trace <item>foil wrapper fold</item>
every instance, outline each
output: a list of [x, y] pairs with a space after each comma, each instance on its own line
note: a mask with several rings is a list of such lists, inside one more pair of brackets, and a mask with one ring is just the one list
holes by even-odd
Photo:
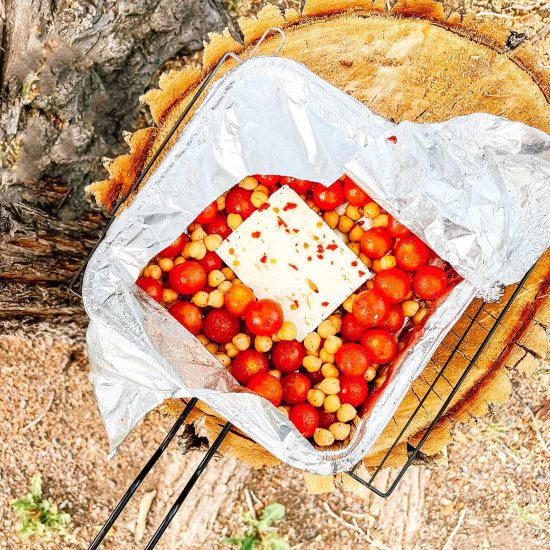
[[[495, 299], [501, 285], [517, 282], [548, 246], [550, 231], [550, 137], [535, 129], [487, 114], [476, 114], [437, 124], [390, 123], [294, 61], [276, 58], [256, 58], [239, 65], [213, 86], [199, 109], [135, 199], [114, 222], [88, 264], [83, 283], [83, 300], [90, 320], [87, 341], [94, 389], [113, 453], [145, 414], [170, 397], [197, 397], [288, 465], [321, 475], [345, 471], [361, 460], [373, 445], [431, 355], [476, 294]], [[364, 186], [372, 197], [421, 238], [464, 277], [425, 324], [423, 337], [402, 357], [396, 374], [367, 418], [360, 421], [347, 447], [332, 451], [317, 451], [274, 406], [240, 386], [209, 352], [163, 309], [133, 284], [143, 266], [184, 231], [202, 209], [248, 174], [282, 174], [329, 185], [345, 172]]]

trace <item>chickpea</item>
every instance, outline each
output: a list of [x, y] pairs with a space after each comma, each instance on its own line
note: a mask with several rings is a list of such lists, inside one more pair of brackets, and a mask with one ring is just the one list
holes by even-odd
[[216, 289], [211, 292], [210, 293], [208, 297], [208, 306], [215, 308], [219, 308], [223, 307], [224, 303], [224, 295], [222, 291], [218, 289]]
[[316, 372], [320, 370], [322, 365], [322, 360], [318, 357], [308, 355], [302, 359], [302, 364], [308, 372]]
[[280, 371], [276, 369], [273, 369], [268, 371], [268, 374], [279, 380], [281, 379], [282, 375], [281, 371]]
[[335, 355], [330, 353], [324, 348], [322, 348], [319, 352], [319, 357], [322, 361], [324, 363], [334, 363], [335, 361]]
[[358, 242], [350, 242], [348, 245], [348, 247], [354, 254], [358, 256], [359, 255], [361, 250], [360, 247], [360, 243]]
[[221, 271], [219, 270], [212, 270], [208, 275], [208, 285], [214, 288], [218, 287], [225, 279], [225, 277]]
[[216, 201], [218, 208], [219, 212], [220, 211], [225, 209], [225, 194], [217, 198]]
[[271, 337], [272, 341], [273, 342], [275, 343], [280, 341], [280, 339], [278, 335], [277, 334], [273, 334]]
[[332, 412], [336, 412], [339, 408], [341, 404], [338, 395], [334, 394], [330, 394], [332, 395], [327, 395], [327, 396], [324, 401], [324, 408], [325, 412], [331, 413]]
[[182, 256], [179, 256], [174, 259], [174, 266], [180, 265], [181, 264], [185, 262], [186, 260], [187, 259]]
[[372, 381], [375, 378], [376, 374], [376, 368], [372, 365], [370, 365], [365, 372], [364, 377], [364, 379], [368, 382]]
[[348, 403], [343, 403], [339, 408], [337, 412], [337, 417], [340, 422], [348, 422], [354, 419], [357, 413], [356, 409], [352, 405]]
[[168, 272], [174, 267], [174, 263], [172, 259], [168, 258], [160, 258], [156, 261], [163, 272]]
[[233, 358], [237, 356], [240, 352], [238, 348], [231, 342], [230, 342], [226, 344], [225, 345], [226, 354], [231, 358]]
[[319, 407], [323, 405], [325, 398], [325, 394], [319, 389], [310, 389], [307, 394], [307, 399], [308, 403], [314, 407]]
[[240, 214], [230, 213], [227, 217], [227, 225], [233, 230], [235, 230], [242, 224], [243, 220]]
[[317, 332], [312, 332], [306, 336], [303, 342], [304, 346], [308, 351], [313, 352], [317, 352], [320, 346], [321, 338]]
[[190, 234], [191, 241], [201, 241], [205, 239], [208, 235], [207, 234], [202, 227], [200, 227], [196, 229]]
[[204, 291], [199, 291], [193, 295], [191, 299], [192, 303], [193, 303], [198, 307], [203, 308], [207, 306], [209, 297], [208, 293]]
[[373, 221], [373, 227], [387, 227], [389, 222], [389, 219], [388, 214], [380, 214], [374, 218]]
[[210, 341], [207, 336], [201, 333], [202, 334], [198, 334], [196, 337], [200, 342], [202, 344], [205, 346], [209, 343], [210, 343]]
[[285, 321], [279, 330], [277, 336], [282, 340], [289, 341], [294, 340], [297, 336], [297, 327], [293, 322], [289, 321]]
[[327, 395], [335, 395], [339, 393], [340, 389], [340, 384], [338, 378], [333, 377], [329, 377], [322, 380], [319, 385], [319, 389]]
[[418, 311], [420, 306], [419, 303], [413, 300], [407, 300], [402, 303], [402, 307], [404, 315], [407, 317], [414, 317]]
[[341, 216], [338, 224], [338, 228], [342, 233], [346, 233], [346, 234], [350, 232], [354, 225], [354, 221], [347, 216], [345, 215]]
[[395, 256], [391, 255], [383, 256], [380, 260], [380, 264], [381, 270], [384, 270], [392, 268], [396, 266], [397, 265]]
[[199, 260], [203, 259], [207, 251], [205, 246], [202, 241], [194, 241], [189, 244], [189, 248], [188, 252], [190, 257]]
[[372, 260], [365, 255], [365, 254], [361, 252], [359, 255], [359, 258], [363, 263], [366, 267], [370, 268], [372, 264]]
[[362, 228], [358, 225], [355, 225], [349, 234], [350, 241], [355, 242], [359, 242], [364, 232]]
[[223, 239], [220, 235], [214, 234], [210, 234], [212, 235], [207, 235], [204, 239], [204, 244], [206, 247], [208, 251], [215, 251], [221, 244], [223, 240]]
[[376, 218], [380, 213], [381, 209], [379, 205], [373, 201], [363, 207], [363, 211], [365, 216], [372, 219]]
[[212, 354], [215, 355], [218, 351], [218, 347], [215, 343], [211, 342], [205, 346], [208, 351]]
[[267, 194], [268, 195], [270, 194], [269, 189], [268, 187], [262, 184], [259, 184], [256, 189], [256, 191], [263, 192]]
[[342, 318], [340, 314], [336, 313], [329, 316], [328, 319], [333, 325], [338, 333], [341, 329], [342, 323]]
[[326, 363], [322, 365], [321, 370], [322, 373], [325, 378], [337, 378], [340, 374], [338, 369], [334, 364], [328, 363]]
[[413, 323], [418, 324], [423, 321], [423, 320], [426, 316], [428, 312], [426, 308], [420, 308], [413, 318]]
[[257, 208], [261, 207], [264, 203], [268, 201], [269, 196], [268, 195], [265, 191], [261, 190], [260, 190], [256, 189], [252, 194], [250, 198], [251, 201], [253, 205]]
[[373, 260], [371, 269], [376, 273], [380, 272], [382, 269], [381, 265], [381, 261], [378, 259], [374, 259], [376, 260]]
[[361, 218], [361, 214], [360, 210], [358, 206], [350, 205], [348, 203], [348, 205], [345, 212], [346, 216], [352, 220], [355, 221], [359, 220]]
[[225, 280], [217, 286], [218, 289], [225, 293], [233, 286], [233, 283], [230, 281]]
[[178, 293], [172, 289], [168, 288], [164, 288], [163, 291], [162, 297], [162, 301], [168, 304], [172, 303], [178, 299]]
[[345, 423], [340, 422], [336, 422], [330, 425], [329, 430], [337, 441], [342, 441], [346, 439], [350, 435], [351, 427], [350, 425]]
[[353, 304], [355, 300], [357, 295], [355, 294], [351, 294], [343, 303], [342, 305], [345, 311], [349, 313], [351, 313], [353, 308]]
[[191, 257], [189, 251], [192, 243], [190, 242], [186, 242], [188, 243], [185, 243], [181, 254], [185, 259], [189, 259]]
[[231, 359], [227, 354], [223, 353], [216, 353], [216, 355], [215, 355], [218, 360], [222, 365], [222, 366], [227, 367], [231, 364]]
[[272, 339], [268, 336], [256, 336], [254, 340], [254, 344], [256, 351], [264, 353], [268, 352], [272, 347], [273, 343]]
[[333, 444], [335, 439], [334, 435], [328, 430], [323, 428], [317, 428], [314, 433], [313, 438], [317, 445], [322, 447], [329, 446]]
[[236, 276], [232, 269], [228, 267], [225, 267], [221, 269], [221, 270], [224, 275], [225, 279], [229, 281], [235, 281], [236, 277]]
[[321, 338], [327, 338], [331, 335], [335, 335], [337, 331], [333, 324], [327, 319], [320, 324], [317, 329], [317, 332]]
[[240, 351], [246, 350], [250, 347], [251, 341], [250, 336], [244, 333], [239, 333], [233, 337], [232, 340], [233, 345]]
[[325, 350], [330, 354], [335, 354], [342, 345], [342, 341], [339, 337], [332, 335], [325, 340], [324, 346], [324, 350]]
[[289, 417], [289, 409], [284, 406], [281, 406], [277, 407], [277, 409], [281, 414], [287, 418]]
[[148, 276], [154, 279], [158, 280], [162, 278], [162, 272], [161, 268], [157, 265], [153, 265], [149, 266], [149, 274]]
[[339, 216], [337, 212], [335, 211], [326, 211], [328, 212], [324, 212], [323, 217], [324, 220], [331, 229], [335, 229], [337, 226], [339, 222]]
[[252, 191], [258, 186], [258, 182], [255, 178], [251, 176], [247, 176], [239, 183], [239, 187], [243, 188], [244, 189]]

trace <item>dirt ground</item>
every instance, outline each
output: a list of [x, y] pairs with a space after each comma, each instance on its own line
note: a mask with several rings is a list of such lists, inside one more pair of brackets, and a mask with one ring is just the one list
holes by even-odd
[[[247, 499], [258, 507], [275, 500], [287, 505], [287, 516], [281, 523], [280, 532], [288, 536], [292, 549], [445, 549], [550, 549], [550, 368], [544, 359], [532, 376], [516, 376], [512, 400], [472, 426], [459, 427], [448, 450], [448, 465], [411, 467], [394, 494], [385, 501], [366, 491], [360, 494], [338, 491], [328, 495], [307, 495], [300, 472], [281, 466], [268, 471], [254, 471], [234, 460], [222, 456], [209, 466], [157, 548], [164, 549], [225, 549], [219, 542], [224, 535], [243, 532], [242, 512], [249, 509]], [[88, 375], [82, 327], [69, 325], [55, 331], [43, 326], [15, 327], [0, 336], [0, 549], [86, 548], [117, 501], [172, 425], [172, 420], [154, 412], [136, 429], [113, 460], [107, 460], [107, 443]], [[182, 455], [175, 440], [119, 519], [103, 548], [132, 550], [143, 547], [202, 458], [199, 450]], [[45, 495], [72, 515], [71, 529], [78, 542], [72, 545], [56, 538], [47, 543], [31, 539], [27, 544], [19, 537], [9, 503], [26, 492], [29, 480], [36, 472], [42, 474]], [[543, 64], [550, 66], [550, 4], [544, 1], [514, 2], [450, 2], [446, 7], [494, 13], [534, 39]], [[142, 537], [136, 528], [139, 506], [154, 492]], [[236, 15], [256, 11], [260, 2], [231, 0]], [[396, 473], [384, 471], [381, 486]], [[295, 7], [298, 2], [278, 2], [284, 7]]]

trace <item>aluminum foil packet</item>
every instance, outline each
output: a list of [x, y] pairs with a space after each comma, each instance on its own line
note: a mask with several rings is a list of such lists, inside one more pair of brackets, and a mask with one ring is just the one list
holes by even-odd
[[[477, 294], [489, 299], [498, 298], [501, 286], [519, 281], [550, 243], [550, 136], [522, 124], [485, 114], [469, 115], [438, 124], [390, 123], [294, 61], [262, 56], [242, 63], [215, 84], [170, 151], [128, 208], [115, 220], [89, 263], [84, 277], [83, 298], [90, 321], [87, 338], [92, 380], [113, 453], [145, 414], [169, 398], [197, 397], [285, 463], [322, 476], [350, 469], [368, 452], [445, 335]], [[390, 213], [414, 232], [464, 277], [427, 321], [422, 338], [407, 350], [394, 376], [368, 416], [360, 421], [348, 444], [339, 450], [317, 451], [279, 411], [266, 400], [241, 387], [195, 337], [133, 284], [142, 268], [156, 254], [174, 241], [207, 205], [246, 176], [257, 173], [288, 175], [329, 185], [346, 172]]]

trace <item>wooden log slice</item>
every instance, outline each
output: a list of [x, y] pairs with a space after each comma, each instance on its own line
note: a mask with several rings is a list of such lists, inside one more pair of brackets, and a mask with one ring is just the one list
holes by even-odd
[[[129, 140], [130, 154], [115, 159], [108, 167], [109, 179], [91, 185], [88, 190], [108, 208], [129, 189], [209, 71], [227, 50], [246, 57], [264, 31], [275, 25], [285, 29], [286, 41], [280, 55], [301, 62], [318, 75], [361, 101], [375, 112], [394, 121], [436, 122], [475, 112], [485, 112], [522, 122], [550, 133], [550, 73], [538, 67], [529, 46], [499, 23], [455, 14], [445, 16], [441, 4], [428, 0], [398, 2], [388, 13], [384, 2], [365, 0], [307, 0], [301, 14], [293, 10], [282, 12], [274, 6], [267, 6], [254, 18], [243, 18], [238, 21], [243, 35], [243, 45], [226, 32], [212, 35], [204, 50], [203, 69], [191, 68], [165, 74], [160, 78], [160, 89], [148, 92], [142, 99], [150, 108], [157, 127], [137, 131]], [[549, 324], [550, 301], [546, 298], [550, 273], [550, 255], [546, 254], [539, 262], [516, 300], [423, 448], [423, 454], [436, 456], [451, 439], [454, 422], [466, 422], [487, 413], [491, 404], [504, 403], [510, 396], [512, 369], [532, 369], [537, 357], [544, 356], [547, 344], [543, 327]], [[408, 446], [417, 443], [486, 336], [513, 290], [510, 286], [501, 303], [485, 305], [441, 378], [385, 466], [401, 465], [406, 459]], [[363, 462], [367, 469], [376, 466], [387, 451], [464, 333], [481, 302], [475, 300], [449, 334], [403, 401], [395, 416]], [[242, 434], [230, 433], [221, 451], [231, 452], [257, 467], [276, 464], [278, 460]], [[225, 422], [203, 406], [192, 419], [211, 440]], [[271, 35], [259, 46], [258, 55], [271, 55], [281, 43], [279, 35]], [[162, 407], [171, 414], [178, 414], [182, 407], [181, 401], [171, 400]], [[216, 76], [216, 80], [236, 65], [229, 59]]]

